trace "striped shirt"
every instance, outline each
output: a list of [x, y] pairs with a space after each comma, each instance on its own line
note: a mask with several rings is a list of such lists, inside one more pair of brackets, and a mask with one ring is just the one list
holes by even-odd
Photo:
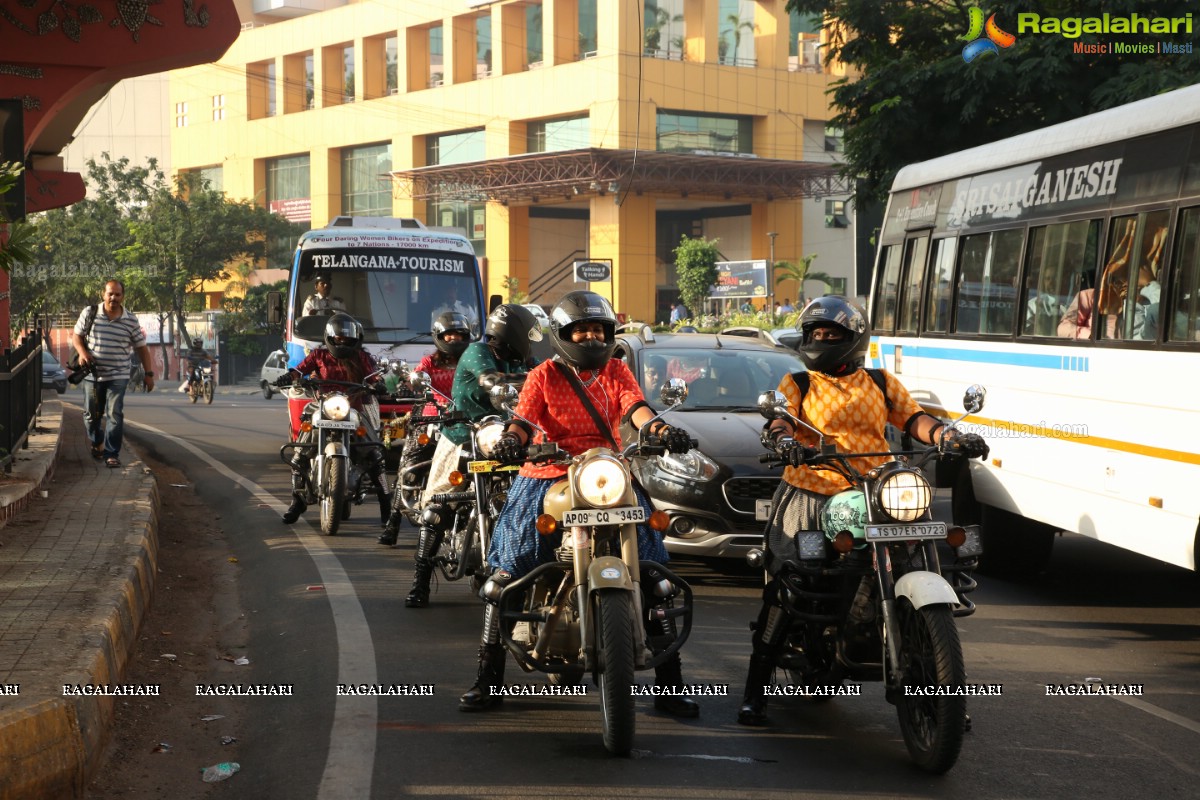
[[[96, 364], [96, 375], [88, 378], [99, 381], [129, 380], [131, 372], [131, 357], [135, 348], [146, 346], [146, 339], [138, 319], [125, 308], [120, 318], [109, 320], [101, 303], [97, 308], [95, 319], [85, 343]], [[91, 315], [90, 306], [82, 310], [73, 332], [83, 338], [87, 327], [87, 320]]]

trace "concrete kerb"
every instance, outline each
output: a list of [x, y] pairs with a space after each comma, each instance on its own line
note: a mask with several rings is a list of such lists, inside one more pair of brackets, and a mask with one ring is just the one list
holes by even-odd
[[[28, 798], [82, 797], [88, 781], [100, 763], [114, 716], [115, 698], [90, 696], [52, 697], [5, 698], [21, 701], [0, 710], [0, 800]], [[134, 648], [153, 593], [157, 568], [159, 499], [155, 479], [134, 460], [130, 476], [139, 481], [132, 506], [130, 527], [124, 538], [119, 578], [107, 586], [117, 586], [115, 596], [97, 598], [89, 615], [79, 621], [84, 632], [85, 650], [78, 655], [74, 674], [63, 673], [63, 684], [118, 684]], [[26, 478], [12, 490], [22, 495], [11, 498], [0, 492], [0, 501], [7, 501], [5, 507], [24, 508], [33, 492], [47, 482], [60, 449], [63, 409], [60, 400], [43, 401], [38, 434], [31, 438], [28, 457], [19, 458], [13, 476]]]

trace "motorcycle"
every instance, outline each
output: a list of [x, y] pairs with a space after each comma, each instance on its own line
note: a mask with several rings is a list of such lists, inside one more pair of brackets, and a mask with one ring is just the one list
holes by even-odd
[[208, 404], [212, 404], [214, 396], [213, 369], [213, 361], [203, 360], [190, 368], [190, 380], [187, 388], [187, 392], [190, 400], [194, 405], [202, 396]]
[[[694, 605], [689, 584], [663, 565], [638, 559], [636, 523], [646, 522], [654, 531], [665, 531], [669, 520], [664, 512], [653, 512], [648, 520], [634, 493], [629, 459], [640, 456], [660, 455], [667, 451], [657, 438], [648, 436], [649, 422], [640, 427], [638, 440], [619, 452], [601, 446], [571, 458], [551, 443], [530, 446], [529, 461], [566, 464], [569, 474], [551, 487], [535, 525], [541, 535], [563, 532], [556, 561], [540, 565], [526, 575], [500, 588], [492, 578], [484, 585], [483, 595], [496, 601], [501, 640], [523, 670], [546, 672], [552, 685], [578, 684], [589, 671], [600, 693], [604, 745], [611, 754], [628, 755], [635, 733], [634, 672], [653, 668], [678, 653], [690, 633]], [[666, 409], [652, 419], [656, 420], [685, 400], [688, 391], [683, 380], [671, 379], [661, 395]], [[650, 609], [642, 608], [641, 582], [647, 579], [658, 602]]]
[[432, 388], [428, 374], [410, 370], [406, 362], [399, 361], [388, 364], [389, 372], [399, 377], [401, 386], [407, 386], [410, 393], [415, 396], [411, 410], [406, 420], [402, 437], [403, 445], [393, 490], [393, 512], [399, 511], [415, 526], [419, 524], [420, 503], [429, 473], [441, 425], [457, 420], [449, 415], [452, 405], [450, 399]]
[[[976, 608], [966, 595], [977, 586], [971, 574], [982, 551], [979, 526], [950, 526], [931, 517], [932, 489], [920, 468], [930, 457], [959, 459], [943, 433], [937, 446], [921, 451], [909, 450], [892, 453], [841, 453], [816, 430], [788, 413], [784, 395], [768, 391], [759, 397], [759, 410], [766, 419], [784, 418], [819, 435], [819, 447], [803, 461], [810, 467], [836, 471], [848, 480], [851, 487], [829, 498], [820, 514], [820, 530], [799, 531], [793, 539], [766, 537], [765, 550], [755, 549], [746, 557], [751, 566], [764, 567], [770, 580], [765, 597], [770, 604], [755, 627], [763, 642], [783, 643], [773, 647], [773, 669], [786, 675], [792, 687], [766, 687], [769, 693], [827, 697], [843, 693], [844, 681], [884, 681], [886, 699], [897, 707], [900, 727], [909, 755], [924, 771], [941, 774], [955, 765], [968, 724], [964, 661], [955, 618], [972, 614]], [[984, 388], [972, 385], [963, 397], [966, 412], [951, 425], [983, 408]], [[861, 474], [851, 463], [851, 458], [887, 455], [895, 459]], [[777, 466], [786, 462], [773, 452], [759, 459]], [[942, 567], [939, 544], [952, 554], [952, 563]]]
[[351, 406], [350, 398], [355, 394], [372, 390], [364, 384], [304, 376], [296, 387], [313, 399], [302, 412], [300, 432], [312, 434], [310, 441], [292, 441], [280, 447], [280, 455], [284, 463], [290, 463], [295, 449], [305, 450], [311, 459], [305, 499], [309, 505], [320, 503], [320, 529], [325, 535], [335, 536], [342, 521], [350, 518], [352, 506], [361, 504], [371, 486], [363, 455], [368, 450], [382, 448], [382, 443], [367, 433], [378, 426], [378, 411], [372, 420], [369, 410], [375, 403], [366, 404], [362, 415]]

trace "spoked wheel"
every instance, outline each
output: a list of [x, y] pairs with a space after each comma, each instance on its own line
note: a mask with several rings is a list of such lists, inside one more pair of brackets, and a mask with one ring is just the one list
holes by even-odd
[[320, 501], [320, 512], [321, 532], [327, 535], [336, 535], [342, 516], [346, 477], [342, 458], [332, 457], [327, 461], [325, 475], [325, 488]]
[[635, 729], [635, 703], [631, 690], [635, 677], [633, 642], [633, 610], [631, 594], [623, 590], [601, 592], [597, 602], [597, 639], [598, 661], [597, 680], [600, 690], [604, 746], [611, 754], [628, 755], [632, 748]]
[[203, 386], [203, 393], [206, 403], [210, 404], [213, 402], [215, 390], [212, 382], [206, 382]]
[[[907, 599], [901, 599], [897, 605], [900, 636], [900, 659], [905, 685], [927, 692], [933, 687], [962, 687], [965, 683], [965, 671], [960, 641], [951, 610], [943, 605], [915, 609]], [[914, 694], [897, 697], [897, 708], [902, 734], [911, 758], [924, 770], [937, 774], [946, 773], [955, 763], [960, 751], [966, 726], [966, 699], [961, 695]]]

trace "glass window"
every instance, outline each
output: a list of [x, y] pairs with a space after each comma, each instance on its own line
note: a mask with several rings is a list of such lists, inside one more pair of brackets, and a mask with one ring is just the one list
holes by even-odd
[[342, 194], [341, 203], [344, 214], [355, 216], [392, 216], [391, 184], [389, 174], [392, 167], [391, 144], [378, 144], [342, 149]]
[[443, 85], [444, 77], [444, 55], [443, 28], [440, 24], [429, 28], [429, 70], [430, 78], [429, 87], [435, 87]]
[[977, 333], [991, 335], [1012, 334], [1014, 327], [1020, 254], [1024, 236], [1024, 230], [1009, 230], [964, 237], [958, 282], [957, 309], [955, 331], [959, 333]]
[[212, 117], [213, 121], [220, 121], [225, 119], [225, 94], [212, 95]]
[[464, 201], [451, 201], [437, 202], [428, 202], [426, 219], [429, 225], [444, 228], [457, 228], [470, 240], [477, 257], [486, 256], [485, 239], [486, 207], [484, 203]]
[[752, 119], [747, 117], [704, 115], [660, 111], [657, 115], [657, 149], [661, 151], [690, 153], [694, 151], [748, 153], [753, 153], [752, 133], [753, 129]]
[[355, 54], [355, 49], [353, 45], [346, 45], [342, 51], [342, 63], [343, 101], [347, 103], [352, 103], [355, 99], [356, 87], [355, 64], [354, 66]]
[[581, 58], [586, 58], [595, 54], [598, 49], [598, 43], [597, 0], [579, 0], [579, 45]]
[[269, 118], [275, 116], [277, 112], [276, 103], [276, 68], [273, 60], [266, 64], [266, 114]]
[[398, 93], [399, 88], [398, 77], [398, 39], [395, 35], [385, 39], [385, 87], [389, 95]]
[[207, 167], [199, 169], [201, 178], [206, 184], [209, 189], [219, 192], [223, 192], [223, 168], [220, 164], [215, 166]]
[[[1171, 297], [1169, 305], [1171, 312], [1171, 326], [1166, 332], [1166, 340], [1176, 342], [1200, 342], [1200, 208], [1193, 207], [1183, 211], [1180, 218], [1180, 226], [1172, 268]], [[1155, 303], [1146, 307], [1147, 328], [1153, 325], [1156, 333], [1161, 323], [1158, 312], [1159, 305]]]
[[751, 0], [719, 0], [718, 63], [746, 66], [755, 66], [755, 45], [754, 38], [757, 28], [755, 21], [755, 3]]
[[644, 15], [644, 44], [646, 55], [674, 59], [681, 59], [684, 45], [684, 17], [682, 0], [645, 0]]
[[315, 105], [314, 55], [310, 51], [305, 57], [304, 64], [305, 78], [305, 105], [306, 109], [313, 109]]
[[883, 270], [882, 276], [878, 280], [875, 301], [872, 309], [873, 313], [872, 328], [879, 333], [891, 333], [895, 328], [896, 307], [899, 290], [899, 272], [902, 250], [900, 245], [892, 245], [885, 248], [880, 260]]
[[447, 165], [485, 160], [485, 131], [481, 129], [426, 137], [427, 165]]
[[291, 221], [306, 224], [311, 222], [310, 158], [308, 154], [266, 160], [267, 182], [267, 198], [268, 209], [283, 216]]
[[[1031, 231], [1025, 281], [1023, 335], [1046, 337], [1071, 336], [1072, 330], [1064, 319], [1073, 299], [1084, 284], [1090, 285], [1093, 279], [1099, 240], [1100, 221], [1089, 220], [1036, 228]], [[1064, 324], [1063, 333], [1059, 333], [1060, 323]], [[1084, 274], [1090, 269], [1091, 275]]]
[[916, 333], [919, 317], [921, 289], [924, 278], [926, 256], [928, 248], [929, 239], [928, 235], [922, 235], [905, 241], [905, 252], [903, 282], [899, 299], [899, 315], [897, 323], [897, 333]]
[[175, 103], [175, 127], [188, 127], [188, 104], [185, 102]]
[[925, 331], [946, 333], [949, 329], [949, 322], [951, 307], [951, 277], [953, 273], [957, 242], [956, 238], [944, 238], [934, 242], [934, 253], [926, 289], [925, 314]]
[[589, 116], [582, 116], [565, 119], [531, 122], [527, 124], [527, 152], [553, 152], [586, 148], [590, 145]]
[[526, 65], [540, 64], [543, 60], [542, 41], [542, 3], [534, 3], [526, 6], [525, 11], [526, 39]]
[[1106, 262], [1097, 279], [1095, 312], [1097, 339], [1157, 339], [1157, 323], [1151, 332], [1146, 329], [1145, 310], [1149, 304], [1158, 305], [1161, 293], [1159, 281], [1162, 256], [1168, 232], [1169, 212], [1162, 211], [1113, 218], [1109, 232]]
[[475, 74], [477, 78], [489, 77], [492, 73], [492, 20], [490, 14], [475, 17], [475, 33], [476, 55]]

